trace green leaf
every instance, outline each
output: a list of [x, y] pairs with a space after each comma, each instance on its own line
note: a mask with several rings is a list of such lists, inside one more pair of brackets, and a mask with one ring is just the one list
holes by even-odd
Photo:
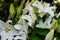
[[4, 2], [6, 0], [1, 0], [1, 2]]
[[57, 19], [58, 23], [58, 28], [56, 30], [59, 34], [60, 30], [60, 15]]
[[36, 33], [40, 35], [47, 35], [47, 33], [51, 30], [45, 29], [35, 29]]
[[20, 0], [14, 0], [14, 2], [18, 2]]
[[58, 24], [60, 24], [60, 16], [56, 19], [58, 20]]
[[60, 40], [60, 39], [59, 35], [57, 38], [56, 36], [56, 40]]
[[33, 7], [34, 13], [37, 14], [38, 13], [38, 9], [35, 7]]
[[35, 36], [31, 38], [33, 39], [31, 40], [42, 40], [38, 38], [40, 37]]

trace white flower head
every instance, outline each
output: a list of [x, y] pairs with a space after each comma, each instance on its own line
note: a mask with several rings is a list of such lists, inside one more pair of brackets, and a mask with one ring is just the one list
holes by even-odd
[[51, 10], [56, 8], [57, 7], [51, 6], [51, 8], [49, 3], [44, 3], [46, 2], [42, 3], [38, 2], [40, 1], [37, 1], [31, 5], [38, 8], [38, 12], [40, 13], [40, 17], [43, 17], [46, 13], [51, 14], [49, 15], [53, 17], [54, 16], [54, 12]]
[[28, 21], [28, 25], [31, 26], [32, 24], [32, 20], [31, 16], [27, 15], [25, 15], [21, 18]]
[[0, 20], [0, 29], [1, 31], [0, 32], [1, 40], [5, 40], [10, 39], [11, 35], [13, 38], [14, 35], [18, 35], [17, 31], [15, 30], [14, 30], [13, 26]]
[[[21, 40], [25, 39], [26, 40], [27, 30], [28, 29], [26, 25], [23, 26], [22, 25], [16, 24], [16, 25], [14, 25], [14, 27], [11, 25], [0, 20], [0, 36], [1, 36], [1, 40], [12, 40], [15, 39], [17, 37], [17, 39], [16, 40], [20, 39], [18, 37], [20, 37]], [[25, 30], [24, 28], [26, 28]], [[16, 36], [16, 37], [13, 36]], [[23, 35], [21, 36], [21, 35]], [[19, 36], [17, 37], [17, 36]], [[19, 30], [19, 31], [18, 30]]]
[[30, 6], [26, 6], [23, 10], [23, 14], [26, 14], [28, 12], [30, 13], [28, 14], [33, 13], [33, 10], [31, 6], [29, 5]]
[[[33, 25], [31, 24], [34, 24], [36, 19], [36, 15], [34, 13], [33, 8], [29, 5], [27, 6], [23, 9], [23, 12], [24, 16], [22, 16], [22, 19], [24, 19], [28, 21], [28, 25], [31, 26]], [[27, 15], [27, 13], [28, 13], [28, 14]]]
[[52, 25], [50, 22], [51, 22], [52, 18], [50, 15], [44, 22], [41, 20], [40, 20], [39, 24], [36, 25], [37, 29], [38, 28], [46, 29], [44, 28], [48, 29], [51, 29]]

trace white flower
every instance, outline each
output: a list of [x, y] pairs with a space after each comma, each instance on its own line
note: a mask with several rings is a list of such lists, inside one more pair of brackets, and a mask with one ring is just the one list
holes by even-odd
[[4, 31], [0, 32], [1, 38], [1, 40], [8, 40], [6, 39], [11, 40], [14, 38], [14, 35], [18, 35], [17, 31], [13, 30], [11, 30], [8, 32]]
[[[11, 25], [0, 20], [0, 32], [1, 40], [8, 40], [6, 39], [11, 40], [15, 39], [18, 35], [18, 37], [22, 40], [25, 39], [26, 40], [27, 32], [28, 27], [24, 22], [24, 25], [20, 25], [18, 24], [14, 25], [14, 27]], [[18, 40], [18, 38], [16, 39], [17, 40]], [[15, 35], [16, 37], [14, 37]], [[26, 28], [26, 29], [25, 30], [25, 28]], [[21, 35], [22, 35], [22, 36], [21, 37]]]
[[[30, 5], [29, 6], [27, 6], [23, 9], [23, 14], [27, 14], [28, 13], [28, 15], [30, 15], [35, 20], [36, 19], [36, 15], [34, 14], [33, 8]], [[29, 12], [29, 13], [28, 12]]]
[[13, 26], [4, 22], [0, 20], [0, 32], [1, 40], [8, 40], [6, 39], [11, 40], [13, 39], [11, 38], [15, 35], [18, 35], [17, 31], [13, 28]]
[[[28, 21], [28, 24], [29, 26], [32, 26], [32, 24], [34, 24], [36, 19], [36, 15], [34, 14], [33, 8], [30, 5], [27, 6], [23, 9], [23, 13], [24, 15], [22, 16], [22, 19], [24, 19]], [[29, 12], [29, 13], [28, 12]], [[28, 14], [27, 14], [28, 13]]]
[[26, 6], [23, 10], [23, 14], [27, 14], [25, 13], [29, 12], [29, 14], [34, 13], [32, 8], [29, 4], [29, 6]]
[[21, 17], [23, 18], [21, 19], [25, 19], [29, 21], [30, 23], [32, 21], [31, 16], [27, 15], [25, 15]]
[[28, 35], [27, 36], [28, 30], [28, 26], [26, 22], [22, 22], [24, 23], [22, 25], [18, 24], [14, 25], [14, 28], [20, 31], [19, 34], [22, 36], [17, 36], [13, 39], [18, 40], [16, 39], [26, 40], [26, 39]]
[[50, 16], [45, 20], [44, 24], [42, 20], [40, 20], [39, 24], [36, 25], [37, 28], [41, 28], [46, 29], [44, 28], [49, 29], [52, 27], [52, 24], [50, 23], [52, 19], [52, 17]]
[[45, 1], [43, 4], [38, 1], [37, 1], [31, 5], [38, 8], [38, 12], [40, 13], [40, 17], [43, 17], [46, 13], [51, 14], [49, 15], [53, 17], [54, 15], [54, 11], [53, 13], [52, 9], [56, 9], [56, 7], [52, 6], [50, 8], [50, 4], [49, 3], [45, 3]]
[[31, 16], [27, 15], [25, 15], [21, 18], [24, 19], [28, 21], [28, 25], [32, 26], [30, 25], [32, 25], [32, 21]]

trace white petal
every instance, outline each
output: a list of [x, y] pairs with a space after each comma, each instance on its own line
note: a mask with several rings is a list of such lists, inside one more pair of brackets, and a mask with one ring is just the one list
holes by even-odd
[[51, 16], [54, 17], [54, 12], [51, 10], [48, 11]]
[[22, 39], [22, 37], [17, 36], [13, 39], [17, 40], [18, 39]]
[[45, 21], [44, 24], [46, 27], [46, 28], [50, 29], [52, 26], [51, 22], [52, 18], [50, 15]]
[[0, 29], [4, 30], [7, 29], [3, 26], [5, 26], [5, 24], [1, 19], [0, 21]]
[[47, 13], [42, 12], [38, 15], [41, 17], [42, 17]]
[[7, 20], [6, 23], [12, 23], [12, 20]]
[[41, 21], [40, 19], [39, 24], [36, 25], [37, 28], [44, 28], [44, 25], [42, 19]]
[[27, 12], [31, 13], [29, 12], [33, 12], [33, 10], [31, 6], [27, 6], [23, 9], [23, 13], [26, 14]]
[[56, 8], [55, 6], [53, 6], [49, 8], [53, 9], [57, 9]]
[[39, 9], [38, 12], [41, 13], [42, 11], [43, 10]]
[[24, 19], [30, 22], [32, 21], [31, 17], [29, 15], [25, 15], [21, 18]]
[[50, 23], [52, 19], [52, 17], [50, 16], [45, 20], [44, 24], [42, 20], [40, 20], [39, 24], [36, 25], [37, 28], [48, 29], [50, 29], [52, 26], [52, 24]]
[[36, 7], [41, 10], [43, 9], [43, 8], [42, 4], [38, 1], [36, 1], [36, 2], [31, 5], [35, 7]]
[[56, 37], [53, 39], [56, 40]]
[[28, 24], [26, 23], [24, 24], [23, 25], [23, 30], [26, 32], [24, 33], [28, 33]]
[[32, 22], [28, 22], [28, 25], [31, 26], [32, 26]]
[[13, 38], [13, 36], [11, 36], [7, 39], [10, 40], [14, 39]]
[[52, 17], [50, 16], [45, 20], [44, 24], [48, 23], [49, 25], [52, 19]]
[[8, 39], [9, 35], [4, 31], [2, 31], [1, 34], [1, 40], [5, 40]]
[[18, 24], [17, 24], [13, 26], [15, 27], [14, 28], [18, 30], [19, 30], [23, 29], [21, 28], [22, 26]]

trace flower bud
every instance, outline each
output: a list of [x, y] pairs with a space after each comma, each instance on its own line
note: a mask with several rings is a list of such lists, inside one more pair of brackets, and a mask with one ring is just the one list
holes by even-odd
[[29, 0], [28, 0], [25, 5], [26, 7], [29, 3]]
[[20, 5], [17, 9], [17, 16], [18, 18], [21, 14], [24, 6], [25, 0], [23, 0]]
[[10, 17], [13, 18], [15, 14], [14, 5], [12, 4], [10, 4], [9, 13], [10, 11]]
[[52, 25], [52, 29], [56, 30], [56, 29], [58, 26], [58, 21], [54, 19], [53, 20]]
[[54, 31], [55, 30], [52, 30], [46, 35], [45, 40], [52, 40], [53, 39]]

